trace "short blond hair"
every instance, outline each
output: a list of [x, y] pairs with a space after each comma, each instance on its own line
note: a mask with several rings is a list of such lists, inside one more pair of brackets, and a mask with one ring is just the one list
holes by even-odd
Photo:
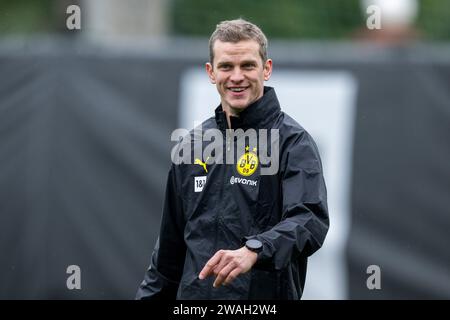
[[240, 18], [240, 19], [225, 21], [220, 22], [216, 27], [209, 40], [209, 46], [210, 62], [213, 63], [214, 56], [214, 52], [213, 48], [216, 40], [219, 40], [223, 42], [229, 42], [236, 43], [243, 40], [255, 40], [259, 45], [259, 53], [264, 63], [267, 59], [267, 54], [268, 42], [266, 37], [259, 27], [254, 24], [250, 22]]

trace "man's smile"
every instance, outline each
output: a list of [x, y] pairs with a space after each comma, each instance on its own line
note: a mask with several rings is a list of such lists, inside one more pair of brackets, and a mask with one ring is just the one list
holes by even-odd
[[232, 86], [234, 87], [230, 87], [226, 88], [233, 94], [231, 95], [240, 95], [246, 91], [249, 87], [250, 86]]

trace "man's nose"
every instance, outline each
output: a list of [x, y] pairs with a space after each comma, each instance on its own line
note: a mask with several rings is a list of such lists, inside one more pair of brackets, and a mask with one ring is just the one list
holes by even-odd
[[244, 76], [242, 70], [239, 68], [234, 68], [234, 69], [230, 77], [230, 80], [233, 82], [240, 82], [244, 80]]

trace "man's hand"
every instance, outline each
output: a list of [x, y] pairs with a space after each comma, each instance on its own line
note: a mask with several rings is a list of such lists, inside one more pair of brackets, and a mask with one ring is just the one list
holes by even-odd
[[240, 274], [248, 272], [257, 260], [257, 253], [247, 249], [245, 246], [236, 250], [219, 250], [214, 255], [206, 264], [199, 274], [199, 279], [204, 279], [213, 273], [216, 277], [213, 286], [218, 287], [222, 284], [227, 285], [232, 281]]

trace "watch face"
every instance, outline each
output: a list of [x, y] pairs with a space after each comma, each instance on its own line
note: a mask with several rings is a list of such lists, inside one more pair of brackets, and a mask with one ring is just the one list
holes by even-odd
[[246, 246], [250, 249], [254, 250], [258, 250], [262, 248], [262, 244], [259, 240], [253, 239], [251, 239], [246, 242]]

